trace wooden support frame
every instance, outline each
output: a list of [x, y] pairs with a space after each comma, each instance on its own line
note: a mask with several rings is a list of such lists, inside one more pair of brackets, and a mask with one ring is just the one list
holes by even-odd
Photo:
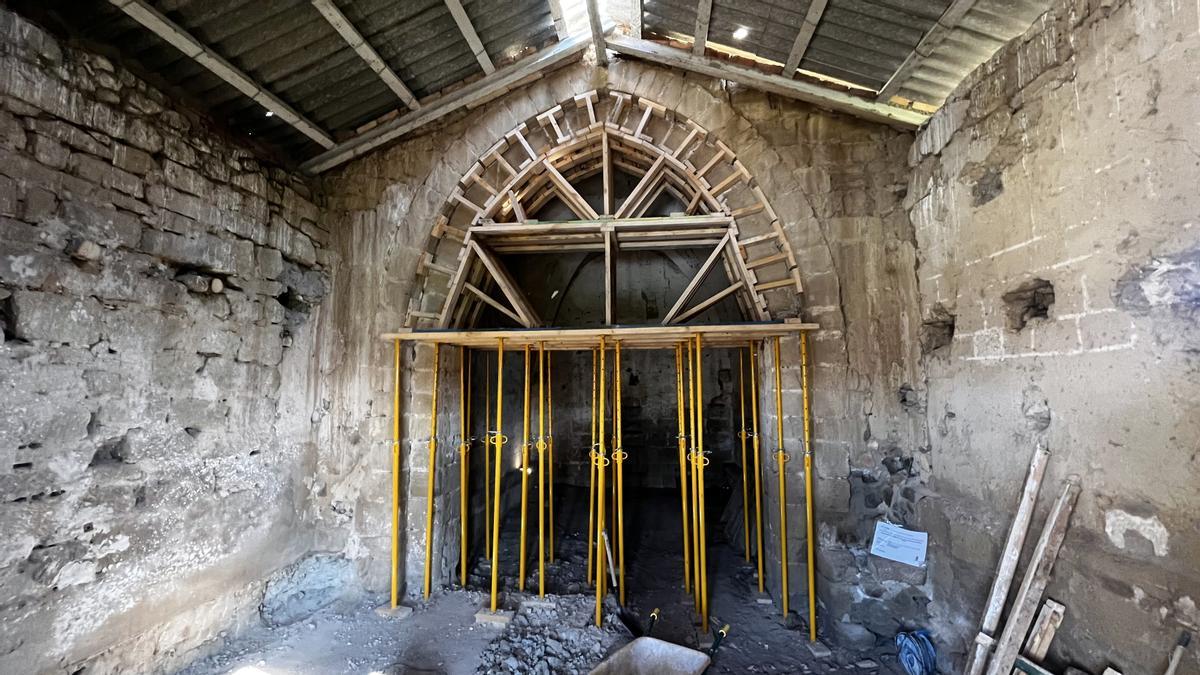
[[480, 260], [491, 275], [520, 318], [520, 322], [528, 329], [542, 324], [540, 319], [517, 284], [501, 261], [485, 248], [472, 239], [470, 245], [476, 257]]
[[692, 51], [695, 55], [702, 56], [705, 52], [708, 38], [712, 6], [712, 0], [697, 0], [696, 19], [694, 33], [694, 42]]
[[884, 104], [891, 99], [930, 55], [938, 48], [974, 6], [978, 0], [954, 0], [934, 25], [930, 28], [881, 89], [875, 100]]
[[586, 0], [586, 5], [592, 42], [594, 46], [597, 64], [603, 67], [608, 66], [607, 50], [607, 46], [604, 34], [602, 18], [600, 14], [597, 0]]
[[674, 323], [676, 318], [693, 296], [720, 257], [724, 254], [726, 247], [730, 240], [730, 235], [726, 234], [720, 241], [694, 275], [677, 300], [662, 321], [663, 326]]
[[791, 49], [782, 73], [785, 78], [793, 78], [806, 52], [827, 5], [827, 0], [811, 0], [804, 21]]

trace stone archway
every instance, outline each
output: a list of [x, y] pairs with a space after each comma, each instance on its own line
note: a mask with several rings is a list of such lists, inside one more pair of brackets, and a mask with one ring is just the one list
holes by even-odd
[[[688, 219], [703, 216], [722, 219], [729, 229], [728, 245], [720, 258], [730, 279], [739, 281], [724, 292], [735, 295], [746, 320], [764, 320], [797, 315], [801, 275], [780, 219], [750, 172], [730, 148], [698, 124], [652, 100], [619, 91], [590, 91], [567, 99], [513, 128], [479, 157], [461, 177], [437, 217], [427, 241], [405, 321], [406, 327], [472, 327], [481, 307], [493, 303], [475, 288], [485, 264], [470, 265], [472, 256], [483, 256], [472, 236], [484, 225], [504, 223], [535, 228], [533, 217], [547, 204], [558, 199], [581, 221], [639, 218], [664, 192], [686, 207], [670, 222], [689, 226]], [[598, 174], [604, 177], [603, 197], [593, 206], [573, 186]], [[612, 187], [612, 176], [617, 170], [638, 179], [629, 194], [619, 195]], [[464, 286], [475, 291], [475, 296], [461, 294]]]

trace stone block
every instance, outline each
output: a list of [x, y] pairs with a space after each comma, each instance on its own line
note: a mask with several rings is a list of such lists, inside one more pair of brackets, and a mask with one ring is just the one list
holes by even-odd
[[43, 165], [60, 170], [66, 167], [71, 152], [62, 144], [52, 138], [35, 133], [31, 148], [35, 159]]
[[300, 231], [293, 228], [278, 218], [273, 218], [269, 228], [267, 245], [277, 249], [287, 258], [309, 267], [315, 263], [316, 255], [316, 249], [310, 239]]
[[927, 574], [927, 568], [910, 565], [890, 560], [873, 555], [868, 555], [868, 568], [877, 581], [897, 581], [918, 586], [922, 585], [926, 582]]
[[199, 197], [209, 196], [213, 191], [212, 184], [197, 172], [171, 160], [167, 160], [164, 164], [164, 179], [168, 185], [181, 191]]
[[261, 617], [269, 625], [275, 626], [291, 624], [309, 617], [317, 611], [340, 601], [349, 600], [359, 591], [360, 585], [352, 562], [343, 557], [324, 554], [316, 554], [308, 557], [276, 573], [268, 580], [260, 608]]
[[195, 196], [183, 193], [168, 186], [160, 185], [153, 185], [146, 189], [146, 198], [152, 205], [160, 207], [202, 222], [216, 222], [220, 220], [220, 213], [213, 205]]
[[223, 239], [214, 236], [201, 234], [191, 237], [187, 237], [164, 232], [147, 230], [143, 233], [141, 244], [143, 250], [167, 261], [216, 273], [249, 275], [253, 273], [253, 244], [247, 241]]
[[100, 337], [102, 308], [94, 298], [80, 298], [33, 291], [18, 290], [12, 295], [13, 333], [16, 337], [27, 340], [41, 340], [87, 347], [97, 342]]
[[87, 155], [77, 153], [71, 156], [68, 167], [72, 174], [90, 182], [140, 198], [144, 192], [143, 184], [140, 178], [103, 160]]
[[24, 128], [19, 119], [6, 111], [0, 111], [0, 144], [16, 150], [22, 150], [26, 147], [27, 139]]
[[255, 251], [258, 275], [268, 279], [277, 279], [283, 271], [283, 261], [281, 253], [275, 249], [264, 247], [257, 247]]
[[113, 155], [113, 163], [116, 167], [133, 174], [144, 175], [157, 168], [157, 164], [150, 154], [142, 150], [123, 144], [115, 144]]
[[237, 360], [245, 362], [253, 362], [268, 366], [277, 366], [282, 358], [283, 342], [278, 327], [270, 326], [266, 327], [246, 326], [240, 326], [239, 331], [241, 342], [237, 352]]
[[70, 201], [63, 203], [62, 218], [71, 235], [92, 240], [109, 247], [120, 246], [131, 248], [136, 247], [141, 238], [142, 224], [135, 216], [113, 209], [78, 201]]
[[499, 629], [503, 628], [512, 620], [514, 612], [500, 609], [493, 613], [490, 609], [484, 608], [475, 613], [475, 624]]

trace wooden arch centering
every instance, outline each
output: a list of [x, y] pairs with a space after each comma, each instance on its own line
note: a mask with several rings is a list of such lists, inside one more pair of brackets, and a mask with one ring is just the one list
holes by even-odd
[[[614, 323], [614, 260], [619, 251], [701, 247], [711, 251], [661, 323], [667, 325], [686, 322], [726, 297], [734, 296], [747, 320], [764, 321], [795, 314], [795, 294], [802, 290], [797, 264], [778, 217], [755, 180], [733, 151], [701, 126], [648, 99], [617, 91], [589, 91], [559, 104], [518, 125], [484, 153], [462, 177], [437, 218], [418, 269], [418, 287], [404, 321], [408, 328], [474, 328], [482, 308], [491, 307], [525, 328], [541, 328], [543, 323], [499, 257], [506, 253], [594, 251], [604, 252], [606, 324]], [[711, 297], [692, 303], [697, 290], [719, 261], [730, 283]], [[603, 176], [603, 205], [598, 213], [573, 185], [598, 174]], [[541, 207], [557, 197], [579, 220], [546, 222], [533, 219]], [[685, 211], [664, 217], [645, 217], [645, 213], [664, 191], [686, 206]], [[623, 202], [613, 191], [613, 176], [617, 169], [639, 180]]]

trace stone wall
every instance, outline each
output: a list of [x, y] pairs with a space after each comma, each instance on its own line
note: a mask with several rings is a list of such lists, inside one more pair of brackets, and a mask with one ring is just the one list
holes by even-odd
[[[861, 534], [881, 510], [878, 496], [855, 498], [852, 485], [898, 484], [925, 470], [923, 415], [912, 407], [908, 394], [920, 385], [915, 244], [902, 201], [906, 181], [905, 158], [912, 136], [723, 83], [616, 58], [606, 71], [585, 63], [559, 71], [447, 124], [331, 172], [323, 183], [330, 200], [328, 227], [343, 264], [333, 271], [333, 318], [318, 368], [331, 375], [321, 398], [332, 403], [322, 433], [333, 449], [320, 460], [318, 480], [332, 509], [353, 523], [351, 528], [329, 532], [326, 547], [344, 546], [363, 561], [370, 582], [378, 589], [387, 586], [392, 348], [377, 336], [403, 325], [421, 256], [438, 212], [470, 165], [511, 128], [575, 94], [603, 87], [643, 96], [697, 122], [734, 150], [761, 186], [783, 222], [803, 275], [805, 317], [823, 325], [813, 337], [818, 518], [830, 549], [852, 557], [863, 545]], [[403, 476], [407, 594], [418, 592], [423, 553], [430, 365], [428, 349], [403, 348]], [[794, 459], [787, 467], [792, 605], [804, 603], [803, 475], [797, 342], [784, 341], [786, 447]], [[852, 574], [825, 581], [823, 617], [847, 618], [891, 604], [889, 595], [849, 601]], [[440, 443], [438, 495], [456, 495], [455, 452], [447, 434]], [[773, 395], [763, 386], [763, 466], [773, 467]], [[779, 596], [777, 526], [771, 520], [767, 570], [774, 595]], [[914, 491], [889, 490], [892, 513], [911, 514]], [[517, 410], [519, 379], [506, 378], [506, 410]], [[446, 519], [453, 519], [458, 499], [447, 496]], [[457, 555], [453, 535], [438, 555]], [[767, 493], [767, 511], [777, 513], [775, 492]], [[442, 537], [447, 521], [437, 516], [435, 537]], [[775, 485], [775, 474], [764, 468], [763, 485]], [[761, 372], [766, 385], [771, 371], [765, 360]], [[435, 569], [450, 569], [454, 563], [438, 560]], [[860, 573], [875, 578], [864, 561]]]
[[[1196, 182], [1200, 144], [1196, 123], [1200, 90], [1195, 74], [1200, 46], [1196, 3], [1065, 0], [973, 74], [917, 138], [910, 159], [913, 173], [906, 201], [919, 241], [921, 304], [925, 320], [927, 385], [921, 400], [931, 437], [935, 498], [922, 501], [920, 524], [931, 532], [932, 612], [948, 664], [973, 637], [1031, 456], [1035, 429], [1046, 422], [1051, 457], [1031, 541], [1067, 475], [1082, 476], [1082, 492], [1047, 595], [1067, 605], [1066, 619], [1050, 652], [1055, 669], [1072, 662], [1096, 673], [1109, 664], [1124, 672], [1160, 671], [1179, 632], [1200, 625], [1200, 538], [1195, 515], [1200, 477], [1196, 439], [1200, 437], [1200, 314], [1200, 236]], [[1196, 650], [1191, 650], [1182, 669], [1196, 668]]]
[[307, 394], [314, 372], [309, 361], [330, 259], [314, 196], [305, 181], [265, 163], [105, 58], [75, 51], [6, 9], [0, 14], [0, 470], [0, 672], [127, 672], [174, 668], [190, 658], [189, 649], [255, 618], [263, 579], [310, 548], [313, 541], [304, 480], [316, 458], [310, 420], [323, 408]]

